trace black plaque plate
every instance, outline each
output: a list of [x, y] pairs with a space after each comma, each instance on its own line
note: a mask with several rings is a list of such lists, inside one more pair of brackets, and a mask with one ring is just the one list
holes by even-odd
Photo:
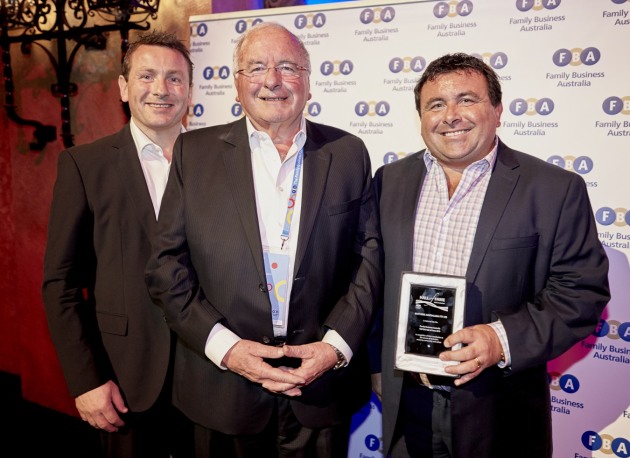
[[[443, 343], [447, 337], [463, 327], [463, 320], [465, 304], [465, 278], [461, 277], [405, 272], [402, 276], [399, 309], [395, 366], [401, 370], [450, 376], [443, 370], [448, 364], [457, 364], [457, 362], [441, 362], [438, 357], [440, 353], [447, 349]], [[456, 346], [451, 349], [456, 349], [461, 346]]]

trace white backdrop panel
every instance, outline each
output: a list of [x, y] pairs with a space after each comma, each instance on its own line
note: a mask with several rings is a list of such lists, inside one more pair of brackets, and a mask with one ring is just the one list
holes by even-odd
[[[235, 99], [232, 69], [232, 52], [239, 35], [258, 21], [274, 21], [284, 25], [305, 41], [312, 59], [311, 96], [305, 115], [314, 121], [334, 125], [362, 137], [369, 149], [374, 169], [423, 148], [412, 88], [428, 62], [448, 52], [475, 53], [495, 68], [502, 81], [504, 111], [499, 135], [509, 145], [582, 175], [587, 183], [602, 240], [612, 263], [610, 277], [613, 296], [596, 333], [549, 365], [555, 441], [554, 458], [608, 457], [630, 457], [630, 391], [627, 387], [630, 371], [630, 266], [630, 180], [630, 66], [627, 59], [630, 40], [630, 2], [626, 0], [434, 0], [428, 1], [358, 1], [308, 7], [284, 8], [190, 17], [191, 49], [195, 64], [193, 105], [187, 121], [190, 129], [230, 122], [243, 115]], [[381, 457], [380, 406], [375, 398], [356, 417], [348, 457]]]

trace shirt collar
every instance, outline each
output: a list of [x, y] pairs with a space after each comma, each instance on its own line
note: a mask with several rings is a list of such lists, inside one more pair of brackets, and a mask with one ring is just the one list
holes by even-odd
[[[135, 122], [133, 117], [131, 117], [130, 122], [130, 128], [131, 134], [139, 156], [145, 151], [149, 153], [155, 154], [163, 157], [163, 151], [161, 147], [155, 143], [139, 128]], [[186, 132], [185, 126], [181, 125], [180, 132], [182, 133]]]
[[[251, 122], [249, 118], [246, 117], [246, 123], [250, 147], [252, 151], [260, 147], [260, 143], [263, 138], [269, 138], [268, 134], [262, 131], [258, 131]], [[302, 116], [300, 122], [300, 128], [293, 138], [293, 143], [296, 147], [295, 151], [292, 149], [287, 158], [291, 156], [301, 149], [302, 149], [306, 141], [307, 136], [306, 131], [306, 121], [304, 116]]]

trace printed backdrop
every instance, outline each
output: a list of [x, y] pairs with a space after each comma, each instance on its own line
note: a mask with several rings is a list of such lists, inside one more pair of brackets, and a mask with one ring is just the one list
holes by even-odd
[[[626, 180], [630, 166], [630, 68], [627, 57], [630, 40], [630, 1], [624, 0], [453, 0], [449, 1], [365, 1], [190, 17], [191, 49], [195, 64], [194, 104], [188, 116], [191, 129], [234, 121], [243, 115], [241, 106], [236, 103], [232, 71], [232, 50], [240, 34], [259, 21], [273, 21], [285, 25], [305, 42], [312, 60], [311, 95], [305, 114], [311, 120], [340, 127], [363, 138], [371, 154], [373, 170], [423, 148], [412, 88], [429, 61], [451, 51], [475, 54], [493, 67], [502, 79], [504, 112], [499, 135], [509, 145], [581, 175], [588, 186], [600, 236], [611, 262], [610, 282], [613, 296], [595, 333], [549, 365], [555, 446], [554, 458], [630, 457], [630, 311], [628, 300], [630, 296], [630, 182]], [[380, 406], [376, 398], [355, 416], [348, 457], [355, 458], [381, 457]]]

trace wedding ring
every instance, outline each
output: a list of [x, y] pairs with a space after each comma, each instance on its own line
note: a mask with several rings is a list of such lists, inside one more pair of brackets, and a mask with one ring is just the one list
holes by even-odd
[[478, 370], [481, 366], [482, 365], [478, 357], [475, 357], [474, 360], [475, 360], [477, 364], [477, 368]]

